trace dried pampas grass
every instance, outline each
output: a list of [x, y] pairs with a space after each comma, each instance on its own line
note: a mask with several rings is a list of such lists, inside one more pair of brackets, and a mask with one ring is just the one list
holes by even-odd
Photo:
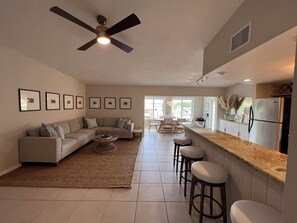
[[221, 108], [225, 109], [227, 111], [233, 109], [238, 110], [242, 104], [245, 98], [245, 97], [240, 98], [236, 95], [232, 95], [227, 98], [223, 98], [221, 95], [218, 99], [218, 103], [220, 104]]

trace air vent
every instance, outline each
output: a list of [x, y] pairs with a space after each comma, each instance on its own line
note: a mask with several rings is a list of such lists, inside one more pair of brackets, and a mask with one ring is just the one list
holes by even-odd
[[251, 22], [246, 25], [239, 31], [231, 37], [231, 41], [230, 50], [231, 53], [235, 51], [245, 45], [249, 43], [250, 42], [251, 30]]

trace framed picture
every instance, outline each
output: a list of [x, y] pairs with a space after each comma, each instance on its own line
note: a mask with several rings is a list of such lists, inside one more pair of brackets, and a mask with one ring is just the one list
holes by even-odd
[[60, 94], [57, 93], [47, 92], [45, 93], [46, 109], [47, 110], [60, 110]]
[[123, 97], [124, 98], [120, 98], [120, 109], [124, 109], [129, 110], [132, 108], [132, 100], [131, 98]]
[[116, 98], [114, 97], [105, 97], [104, 100], [104, 108], [107, 109], [116, 109]]
[[89, 108], [92, 109], [101, 109], [101, 98], [99, 97], [89, 97]]
[[23, 89], [18, 89], [19, 99], [19, 110], [20, 112], [35, 111], [40, 111], [41, 109], [41, 104], [40, 91]]
[[64, 110], [67, 110], [74, 109], [74, 97], [75, 96], [71, 95], [64, 94], [63, 97]]
[[245, 107], [244, 110], [244, 111], [241, 118], [241, 122], [244, 123], [248, 123], [249, 119], [249, 115], [250, 109], [249, 107]]
[[84, 97], [80, 96], [76, 96], [76, 109], [83, 109], [84, 107]]

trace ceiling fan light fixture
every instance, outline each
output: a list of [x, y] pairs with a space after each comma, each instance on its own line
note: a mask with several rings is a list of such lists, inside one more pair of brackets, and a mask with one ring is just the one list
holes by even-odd
[[104, 36], [100, 36], [97, 38], [97, 42], [103, 45], [106, 45], [110, 43], [110, 38], [107, 38], [109, 37], [102, 35]]

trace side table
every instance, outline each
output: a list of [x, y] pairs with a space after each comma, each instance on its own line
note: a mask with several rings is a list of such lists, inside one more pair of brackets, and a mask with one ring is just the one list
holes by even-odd
[[134, 129], [133, 132], [134, 137], [139, 137], [141, 142], [143, 135], [143, 130], [141, 129]]

